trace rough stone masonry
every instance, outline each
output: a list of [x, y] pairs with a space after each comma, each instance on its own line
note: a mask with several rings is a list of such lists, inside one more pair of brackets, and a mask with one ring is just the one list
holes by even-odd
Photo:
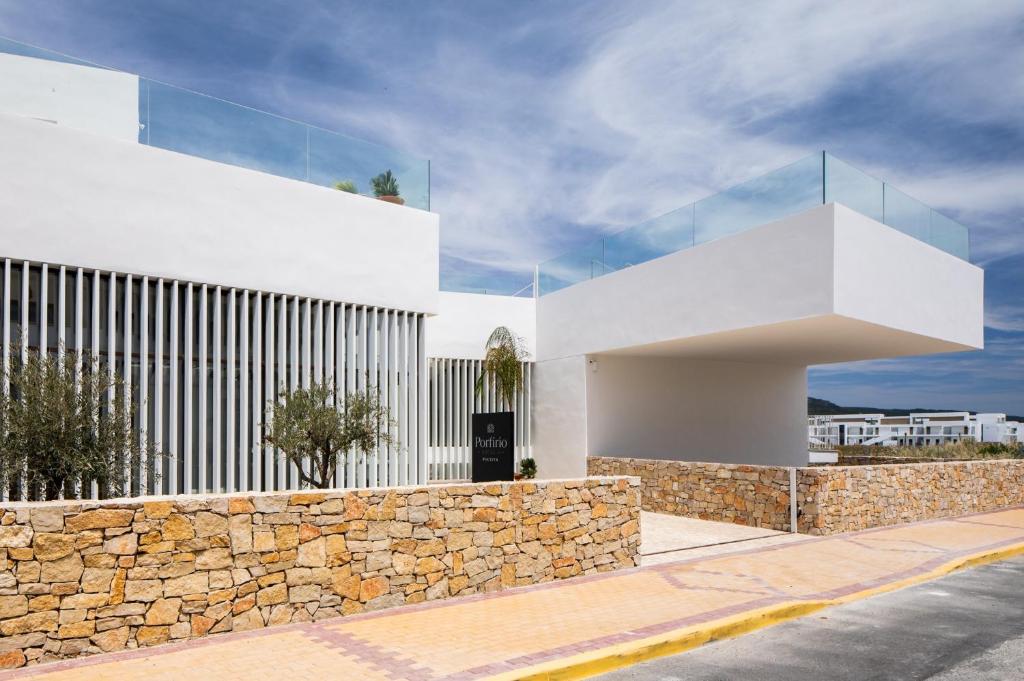
[[339, 491], [169, 497], [104, 501], [4, 503], [0, 520], [0, 667], [4, 668], [292, 622], [316, 620], [406, 604], [506, 588], [634, 566], [638, 563], [640, 498], [638, 479], [605, 477], [580, 480], [476, 484]]

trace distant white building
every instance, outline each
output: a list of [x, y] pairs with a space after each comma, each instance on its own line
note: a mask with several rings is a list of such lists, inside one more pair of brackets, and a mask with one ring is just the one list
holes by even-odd
[[940, 445], [963, 440], [1009, 444], [1021, 443], [1024, 432], [1024, 425], [1016, 421], [1008, 421], [1005, 413], [936, 412], [932, 413], [914, 413], [904, 416], [887, 416], [881, 413], [867, 414], [844, 414], [811, 416], [808, 420], [808, 436], [811, 447], [832, 447], [840, 445], [915, 446]]

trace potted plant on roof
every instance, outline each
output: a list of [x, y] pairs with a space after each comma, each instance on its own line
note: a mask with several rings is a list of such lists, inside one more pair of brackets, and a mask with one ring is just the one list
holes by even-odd
[[[493, 390], [500, 410], [505, 406], [508, 410], [486, 413], [473, 413], [472, 418], [472, 480], [477, 483], [499, 480], [511, 480], [515, 478], [515, 420], [514, 407], [517, 395], [524, 387], [523, 363], [528, 357], [524, 340], [504, 326], [498, 326], [491, 334], [487, 341], [482, 373], [477, 379], [475, 389], [477, 395]], [[533, 461], [524, 459], [521, 474], [536, 473], [536, 467]]]
[[334, 189], [348, 193], [358, 194], [358, 189], [354, 181], [347, 179], [335, 182]]
[[375, 196], [381, 200], [401, 205], [405, 203], [403, 198], [400, 196], [398, 183], [391, 170], [390, 169], [371, 179], [371, 183]]

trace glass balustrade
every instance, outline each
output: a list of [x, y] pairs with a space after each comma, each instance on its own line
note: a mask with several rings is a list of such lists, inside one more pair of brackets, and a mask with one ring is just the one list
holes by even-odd
[[824, 152], [819, 152], [786, 166], [622, 231], [589, 242], [539, 265], [537, 274], [539, 294], [544, 295], [578, 283], [737, 233], [795, 214], [824, 203], [839, 203], [964, 260], [969, 260], [969, 234], [966, 227], [895, 188]]
[[[0, 112], [26, 114], [60, 124], [64, 122], [103, 134], [112, 127], [98, 119], [122, 120], [129, 114], [129, 127], [137, 114], [139, 143], [284, 177], [330, 187], [343, 186], [345, 190], [369, 196], [375, 195], [371, 179], [390, 170], [397, 182], [399, 196], [407, 206], [430, 210], [430, 170], [428, 161], [349, 136], [139, 76], [127, 74], [58, 53], [0, 38]], [[137, 90], [137, 111], [123, 111], [126, 100], [122, 97], [107, 99], [110, 89], [127, 84]], [[73, 121], [65, 119], [69, 106], [78, 113]], [[104, 80], [102, 72], [118, 75], [117, 80]], [[64, 64], [62, 68], [46, 67], [47, 62]], [[34, 107], [27, 113], [24, 106]]]

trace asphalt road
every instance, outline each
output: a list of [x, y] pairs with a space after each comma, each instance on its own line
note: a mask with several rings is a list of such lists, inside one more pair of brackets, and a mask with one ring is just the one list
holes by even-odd
[[961, 571], [934, 581], [838, 607], [743, 636], [707, 645], [683, 654], [658, 659], [598, 677], [606, 681], [662, 681], [689, 680], [798, 681], [893, 679], [947, 681], [1001, 681], [1024, 680], [1024, 556], [1010, 560]]

